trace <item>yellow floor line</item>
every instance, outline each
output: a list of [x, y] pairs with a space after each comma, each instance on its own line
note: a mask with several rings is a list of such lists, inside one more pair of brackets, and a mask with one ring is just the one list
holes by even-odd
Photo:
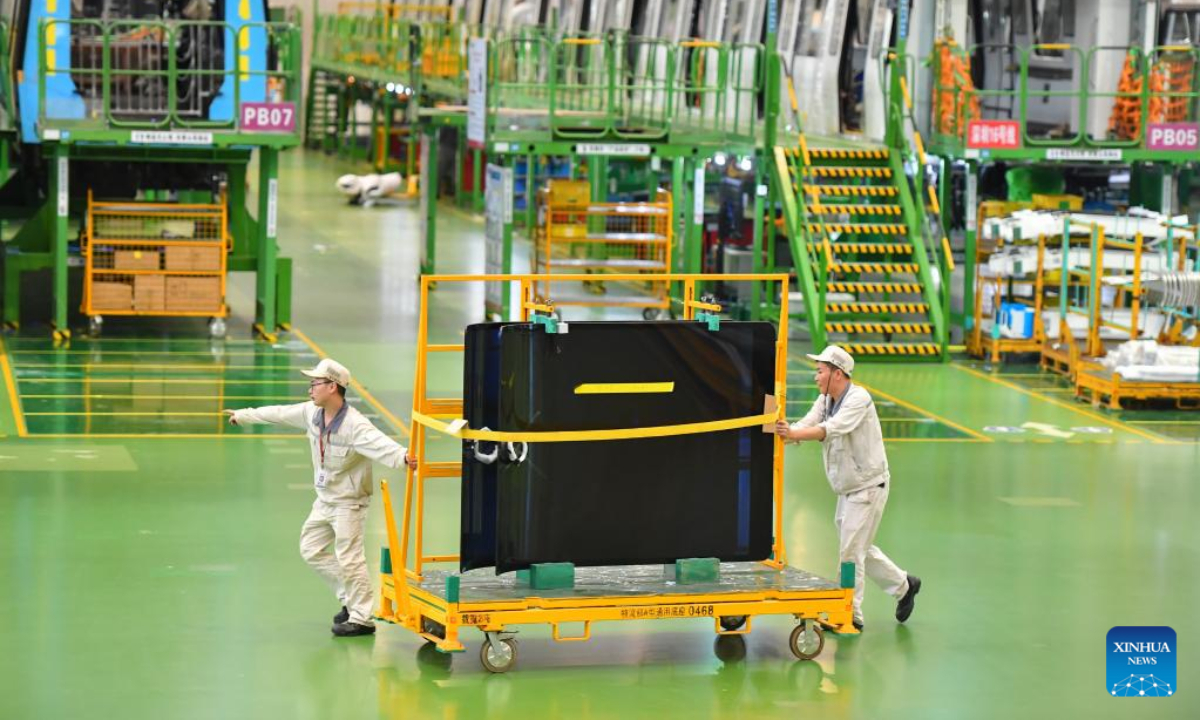
[[951, 362], [951, 367], [974, 376], [1016, 391], [1039, 400], [1076, 413], [1083, 416], [1159, 444], [1181, 444], [1180, 442], [1140, 430], [1136, 428], [1081, 408], [1032, 391], [1015, 384], [976, 370]]
[[1200, 420], [1124, 420], [1123, 422], [1130, 424], [1181, 424], [1188, 425], [1195, 424], [1200, 425]]
[[889, 400], [899, 405], [929, 417], [943, 424], [965, 433], [982, 442], [994, 442], [994, 439], [990, 437], [924, 409], [914, 404], [907, 402], [889, 394], [860, 382], [854, 381], [871, 393]]
[[9, 361], [7, 351], [1, 336], [0, 338], [0, 364], [4, 377], [6, 389], [9, 396], [10, 404], [19, 437], [27, 437], [28, 433], [17, 392], [15, 381]]
[[[356, 380], [352, 378], [350, 383], [354, 389], [396, 427], [402, 432], [405, 437], [410, 437], [409, 427], [387, 409]], [[322, 358], [330, 357], [319, 346], [300, 330], [293, 327], [290, 332], [300, 339]]]

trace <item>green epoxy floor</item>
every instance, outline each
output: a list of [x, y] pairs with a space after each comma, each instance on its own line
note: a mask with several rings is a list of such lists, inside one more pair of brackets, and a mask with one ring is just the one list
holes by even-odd
[[[298, 336], [269, 347], [246, 342], [252, 278], [236, 279], [230, 302], [239, 311], [222, 354], [178, 329], [133, 342], [147, 327], [113, 325], [99, 342], [76, 341], [63, 353], [36, 336], [4, 339], [31, 437], [19, 438], [7, 391], [0, 399], [0, 616], [0, 718], [426, 718], [843, 717], [848, 718], [1197, 717], [1200, 713], [1196, 666], [1200, 593], [1200, 451], [1191, 414], [1109, 413], [1074, 403], [1052, 380], [1008, 364], [998, 376], [975, 363], [863, 365], [856, 379], [876, 391], [887, 436], [894, 491], [877, 541], [898, 563], [926, 580], [915, 614], [906, 626], [895, 625], [890, 600], [869, 586], [863, 637], [829, 640], [818, 662], [796, 662], [785, 646], [791, 623], [779, 618], [759, 619], [745, 642], [716, 642], [707, 621], [627, 622], [596, 626], [590, 643], [553, 644], [545, 627], [522, 629], [518, 670], [493, 677], [479, 667], [479, 635], [466, 633], [467, 653], [447, 660], [399, 629], [383, 626], [375, 639], [333, 639], [328, 632], [334, 601], [297, 555], [297, 534], [313, 497], [306, 445], [294, 435], [259, 437], [218, 425], [219, 402], [192, 398], [222, 391], [229, 406], [304, 398], [293, 369], [312, 363], [316, 351]], [[416, 208], [359, 209], [343, 205], [331, 183], [353, 166], [299, 151], [283, 156], [280, 245], [296, 262], [296, 325], [321, 349], [346, 363], [378, 405], [356, 401], [385, 427], [410, 408], [418, 249]], [[1179, 691], [1173, 698], [1130, 704], [1105, 694], [1104, 640], [1109, 627], [1124, 625], [1171, 625], [1178, 634]], [[791, 563], [830, 576], [835, 568], [834, 499], [821, 473], [817, 446], [788, 449], [785, 518]], [[441, 215], [441, 270], [482, 271], [482, 224], [449, 209]], [[448, 480], [429, 484], [430, 551], [455, 551], [458, 485]], [[478, 315], [481, 292], [438, 290], [433, 329], [447, 340]], [[794, 415], [815, 392], [796, 343], [790, 373]], [[460, 371], [446, 365], [429, 373], [432, 394], [457, 390]], [[384, 536], [378, 500], [367, 531], [372, 563]], [[451, 459], [457, 443], [433, 442], [434, 459]]]

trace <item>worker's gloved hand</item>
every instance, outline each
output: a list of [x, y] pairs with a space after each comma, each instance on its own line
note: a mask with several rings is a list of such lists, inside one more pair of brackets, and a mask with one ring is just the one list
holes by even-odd
[[791, 429], [789, 423], [785, 420], [777, 420], [775, 428], [775, 433], [779, 436], [786, 440], [791, 440]]
[[233, 426], [237, 426], [236, 415], [235, 416], [236, 411], [227, 409], [222, 412], [229, 416], [229, 424]]

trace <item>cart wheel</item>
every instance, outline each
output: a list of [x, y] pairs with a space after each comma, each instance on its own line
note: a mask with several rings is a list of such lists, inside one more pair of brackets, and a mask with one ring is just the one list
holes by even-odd
[[88, 331], [90, 336], [95, 337], [99, 336], [101, 333], [103, 325], [103, 317], [99, 315], [89, 316], [88, 323]]
[[745, 640], [742, 635], [719, 635], [714, 642], [714, 654], [721, 662], [726, 664], [739, 662], [745, 659], [747, 652]]
[[480, 660], [485, 669], [492, 673], [505, 673], [515, 665], [517, 657], [517, 650], [516, 643], [510, 639], [501, 639], [495, 644], [488, 638], [481, 647]]
[[824, 634], [822, 628], [815, 623], [803, 622], [792, 631], [789, 642], [792, 651], [800, 660], [810, 660], [819, 655], [824, 645]]
[[720, 624], [723, 630], [732, 632], [737, 630], [744, 626], [748, 617], [744, 615], [738, 615], [736, 616], [722, 616], [720, 619]]
[[227, 325], [223, 318], [212, 318], [209, 323], [209, 330], [211, 338], [225, 338], [227, 334]]
[[642, 314], [643, 319], [647, 321], [653, 321], [658, 319], [661, 317], [662, 313], [661, 309], [657, 308], [644, 308]]

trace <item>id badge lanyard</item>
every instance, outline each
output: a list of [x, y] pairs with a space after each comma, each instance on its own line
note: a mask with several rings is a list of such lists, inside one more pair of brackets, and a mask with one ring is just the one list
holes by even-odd
[[319, 488], [323, 488], [326, 483], [325, 456], [326, 444], [326, 440], [331, 436], [332, 432], [319, 431], [318, 435], [319, 453], [319, 458], [320, 466], [317, 472], [315, 485]]

